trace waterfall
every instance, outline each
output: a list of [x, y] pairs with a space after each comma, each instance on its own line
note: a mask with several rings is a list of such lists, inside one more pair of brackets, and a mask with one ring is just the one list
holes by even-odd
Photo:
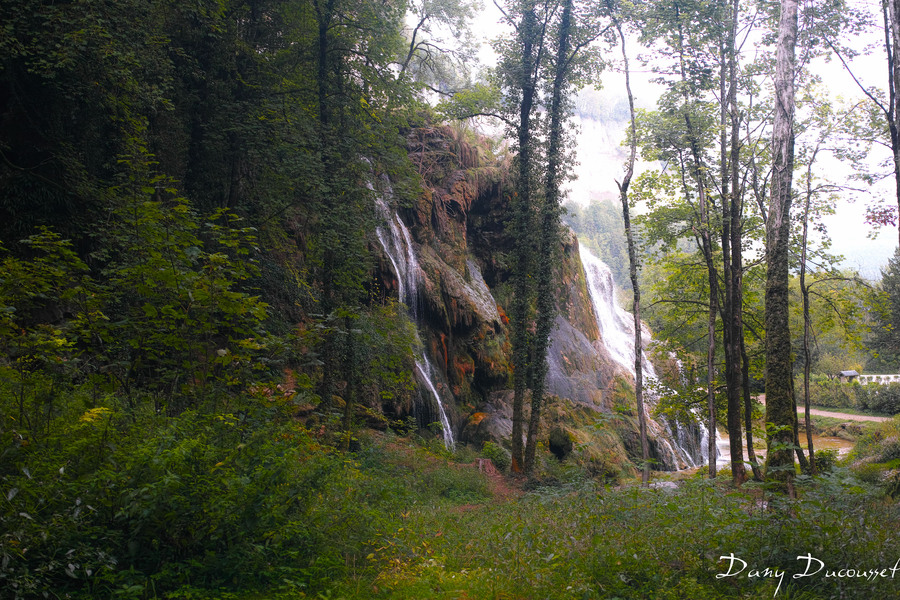
[[[400, 301], [406, 304], [417, 329], [416, 342], [418, 346], [422, 346], [418, 331], [420, 325], [418, 304], [419, 300], [418, 283], [420, 269], [408, 229], [396, 213], [392, 211], [382, 198], [377, 198], [375, 203], [377, 216], [383, 223], [376, 228], [376, 235], [385, 253], [391, 262], [398, 281], [398, 294]], [[438, 410], [445, 447], [451, 450], [454, 446], [452, 429], [441, 399], [434, 383], [435, 372], [423, 349], [421, 355], [415, 357], [416, 371], [435, 401]], [[390, 193], [390, 184], [386, 182], [386, 192]]]
[[[602, 341], [610, 356], [630, 374], [635, 375], [634, 360], [634, 322], [632, 314], [619, 307], [615, 297], [615, 286], [610, 269], [605, 263], [591, 253], [583, 244], [579, 243], [579, 251], [586, 276], [589, 292]], [[702, 446], [697, 457], [687, 448], [696, 446], [691, 440], [697, 435], [689, 429], [679, 424], [674, 435], [667, 420], [662, 420], [662, 426], [650, 417], [646, 405], [656, 400], [649, 392], [643, 408], [648, 428], [655, 435], [661, 450], [676, 470], [681, 464], [688, 468], [700, 466], [705, 456], [706, 446]], [[646, 391], [658, 380], [655, 371], [646, 354], [642, 354], [642, 373]], [[708, 439], [709, 431], [700, 418], [697, 424], [700, 439]], [[648, 341], [651, 337], [646, 329], [642, 327], [642, 339]]]
[[729, 440], [725, 438], [717, 431], [716, 434], [717, 458], [716, 462], [718, 466], [730, 466], [731, 462], [730, 453], [730, 447]]
[[[634, 325], [633, 316], [618, 305], [615, 296], [615, 286], [610, 269], [605, 263], [591, 253], [583, 244], [579, 243], [579, 252], [586, 275], [589, 292], [601, 338], [607, 350], [613, 359], [622, 366], [633, 376], [635, 375], [634, 360]], [[646, 357], [642, 357], [642, 371], [645, 377], [655, 378], [655, 372]]]

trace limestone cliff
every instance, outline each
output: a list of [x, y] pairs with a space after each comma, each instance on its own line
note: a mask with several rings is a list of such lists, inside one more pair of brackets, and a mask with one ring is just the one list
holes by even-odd
[[[414, 130], [409, 136], [409, 151], [423, 179], [423, 191], [412, 205], [396, 211], [410, 231], [419, 269], [417, 309], [421, 339], [441, 381], [435, 386], [448, 392], [447, 412], [458, 440], [479, 446], [487, 440], [508, 443], [511, 432], [511, 383], [509, 322], [505, 312], [511, 296], [509, 258], [514, 242], [506, 232], [508, 214], [508, 186], [501, 165], [485, 165], [477, 147], [465, 141], [457, 130], [447, 127]], [[597, 324], [576, 237], [569, 231], [562, 240], [561, 263], [557, 270], [559, 314], [552, 335], [549, 355], [548, 390], [551, 397], [544, 420], [544, 435], [553, 432], [577, 442], [583, 460], [599, 474], [630, 469], [628, 458], [637, 459], [640, 453], [631, 376], [609, 355]], [[657, 425], [651, 452], [666, 469], [685, 465], [666, 457], [664, 427]], [[388, 260], [380, 260], [377, 269], [385, 289], [397, 289], [397, 274]]]

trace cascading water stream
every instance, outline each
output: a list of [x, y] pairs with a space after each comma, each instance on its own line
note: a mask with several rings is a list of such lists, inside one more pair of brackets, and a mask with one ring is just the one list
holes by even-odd
[[[418, 333], [419, 322], [418, 305], [418, 289], [419, 267], [409, 231], [396, 213], [391, 210], [383, 199], [377, 197], [376, 202], [377, 215], [384, 223], [376, 228], [376, 235], [380, 244], [391, 262], [398, 280], [398, 296], [408, 307], [412, 318], [417, 327], [416, 338], [417, 345], [422, 346]], [[434, 399], [438, 410], [445, 446], [451, 450], [455, 445], [451, 426], [439, 394], [433, 381], [435, 376], [433, 368], [423, 350], [421, 356], [416, 356], [415, 363], [417, 372]]]
[[440, 397], [433, 383], [433, 369], [427, 357], [423, 352], [421, 361], [417, 358], [415, 362], [417, 369], [431, 392], [436, 401], [438, 406], [445, 445], [446, 449], [453, 449], [454, 445], [454, 440], [452, 434], [452, 430], [448, 418], [441, 402]]
[[[634, 376], [634, 323], [632, 314], [619, 307], [615, 299], [615, 287], [609, 267], [587, 249], [584, 245], [579, 243], [579, 251], [587, 279], [589, 292], [603, 343], [612, 358]], [[705, 458], [704, 453], [706, 449], [705, 441], [700, 448], [700, 456], [695, 456], [686, 448], [693, 445], [688, 442], [689, 430], [679, 425], [674, 435], [669, 425], [664, 419], [665, 436], [661, 431], [654, 431], [662, 449], [664, 449], [672, 465], [677, 469], [680, 463], [689, 468], [699, 466]], [[655, 382], [657, 377], [651, 362], [643, 354], [641, 363], [643, 380], [648, 384]], [[662, 429], [657, 422], [650, 418], [645, 402], [644, 409], [649, 429]], [[701, 439], [708, 439], [708, 431], [701, 419], [698, 424]], [[643, 339], [650, 341], [649, 332], [643, 329]], [[653, 398], [648, 396], [648, 401], [653, 402]]]

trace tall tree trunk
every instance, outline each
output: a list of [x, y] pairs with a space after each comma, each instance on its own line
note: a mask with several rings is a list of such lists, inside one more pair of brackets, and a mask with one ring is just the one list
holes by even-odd
[[803, 332], [804, 368], [803, 383], [804, 405], [804, 419], [808, 446], [809, 460], [809, 472], [815, 476], [816, 470], [810, 411], [810, 364], [811, 360], [810, 341], [810, 328], [811, 320], [809, 310], [809, 288], [806, 284], [806, 267], [808, 232], [808, 223], [811, 199], [813, 193], [812, 188], [812, 166], [819, 148], [815, 148], [807, 169], [807, 187], [804, 207], [800, 269], [800, 287], [802, 296], [804, 325]]
[[755, 453], [754, 445], [752, 413], [752, 399], [750, 390], [749, 371], [749, 359], [746, 351], [746, 347], [743, 335], [740, 341], [741, 346], [742, 370], [742, 385], [744, 406], [745, 432], [747, 443], [747, 449], [748, 457], [755, 480], [762, 481], [763, 479], [758, 460]]
[[344, 321], [346, 329], [346, 342], [344, 366], [347, 385], [343, 418], [344, 438], [342, 446], [344, 451], [349, 451], [351, 444], [353, 421], [353, 414], [357, 393], [356, 344], [354, 330], [355, 318], [347, 316]]
[[317, 92], [319, 127], [319, 141], [322, 156], [325, 184], [318, 200], [322, 205], [322, 210], [326, 217], [320, 225], [323, 251], [322, 264], [322, 290], [320, 304], [326, 325], [323, 331], [322, 366], [322, 378], [318, 389], [323, 411], [329, 411], [332, 405], [338, 369], [338, 355], [339, 351], [331, 316], [336, 306], [336, 260], [334, 255], [332, 235], [327, 220], [332, 211], [331, 195], [329, 191], [329, 176], [333, 173], [331, 148], [333, 139], [331, 128], [331, 114], [329, 95], [334, 86], [329, 70], [331, 46], [329, 34], [334, 20], [335, 0], [314, 0], [317, 23]]
[[889, 82], [889, 96], [890, 108], [887, 116], [893, 157], [896, 195], [898, 207], [898, 236], [900, 236], [900, 92], [900, 50], [900, 0], [886, 0], [887, 7], [886, 18], [889, 22], [885, 24], [886, 32], [889, 31], [889, 38], [886, 42], [886, 49], [888, 54]]
[[[741, 387], [742, 380], [740, 346], [739, 341], [743, 333], [740, 302], [742, 295], [739, 288], [742, 283], [741, 271], [741, 257], [740, 188], [738, 178], [739, 144], [739, 120], [736, 97], [737, 79], [736, 45], [738, 4], [734, 2], [730, 5], [732, 20], [721, 57], [720, 96], [721, 165], [723, 278], [725, 288], [723, 317], [723, 344], [725, 352], [725, 364], [727, 411], [726, 417], [730, 448], [732, 479], [737, 486], [746, 481], [746, 471], [743, 460], [741, 421]], [[731, 146], [727, 146], [727, 134], [730, 124]]]
[[[708, 340], [707, 349], [707, 406], [709, 414], [709, 425], [710, 431], [709, 436], [714, 439], [717, 431], [717, 421], [715, 395], [715, 330], [718, 294], [716, 275], [713, 269], [708, 269], [710, 290], [707, 335]], [[709, 456], [709, 472], [710, 478], [716, 478], [716, 470], [715, 465], [716, 461], [715, 452]], [[709, 246], [708, 240], [704, 240], [704, 246]], [[706, 195], [701, 192], [701, 196]], [[711, 258], [711, 248], [709, 254]]]
[[732, 24], [730, 36], [729, 71], [729, 92], [728, 97], [731, 131], [730, 162], [731, 174], [730, 214], [731, 228], [732, 310], [731, 314], [732, 344], [732, 359], [736, 376], [740, 378], [740, 389], [734, 402], [729, 398], [729, 413], [735, 412], [738, 422], [736, 429], [740, 431], [741, 400], [743, 400], [748, 459], [755, 479], [762, 480], [753, 445], [752, 422], [752, 407], [749, 386], [749, 365], [746, 353], [743, 320], [743, 200], [745, 191], [739, 178], [740, 156], [740, 134], [741, 118], [737, 100], [738, 74], [736, 39], [738, 31], [739, 0], [732, 0]]
[[[700, 245], [707, 269], [709, 286], [709, 295], [707, 363], [707, 398], [710, 435], [714, 437], [716, 429], [715, 390], [715, 326], [718, 309], [718, 278], [714, 262], [707, 191], [699, 143], [695, 133], [689, 111], [688, 88], [686, 84], [683, 92], [684, 106], [684, 116], [687, 138], [693, 160], [692, 176], [696, 184], [699, 208], [700, 226]], [[682, 82], [687, 84], [687, 72], [685, 62], [684, 38], [678, 5], [675, 4], [675, 13], [678, 20], [678, 50], [680, 62], [680, 74]], [[715, 458], [713, 455], [710, 459], [710, 476], [715, 477]], [[689, 197], [689, 191], [685, 190], [686, 198]]]
[[532, 115], [536, 94], [537, 49], [535, 42], [539, 26], [533, 1], [526, 6], [519, 28], [518, 35], [522, 47], [520, 83], [521, 95], [519, 106], [518, 139], [518, 170], [517, 195], [513, 220], [516, 262], [515, 294], [513, 298], [511, 314], [513, 325], [513, 370], [514, 386], [511, 470], [515, 473], [521, 473], [524, 468], [523, 435], [524, 423], [524, 403], [528, 380], [530, 349], [528, 330], [531, 299], [532, 295], [531, 274], [534, 251], [532, 247], [533, 231], [532, 200], [533, 142], [532, 135]]
[[[709, 291], [709, 300], [707, 338], [707, 402], [708, 406], [710, 435], [714, 437], [717, 425], [715, 399], [715, 375], [716, 321], [718, 310], [718, 277], [714, 263], [711, 236], [711, 229], [707, 193], [700, 160], [700, 154], [693, 132], [689, 115], [685, 114], [685, 119], [694, 159], [694, 175], [698, 190], [698, 200], [701, 224], [700, 238], [702, 251], [707, 268]], [[715, 456], [710, 457], [710, 477], [715, 477]]]
[[537, 318], [532, 365], [532, 389], [531, 408], [524, 460], [524, 472], [530, 476], [533, 470], [547, 369], [546, 358], [549, 346], [549, 340], [556, 314], [556, 300], [554, 292], [553, 269], [559, 246], [560, 187], [562, 178], [563, 140], [563, 129], [565, 113], [564, 96], [569, 68], [570, 31], [573, 17], [573, 0], [565, 0], [559, 26], [554, 77], [551, 90], [550, 121], [548, 140], [548, 161], [541, 214], [539, 249], [537, 256]]
[[799, 441], [799, 419], [797, 415], [798, 409], [796, 398], [796, 391], [793, 384], [793, 377], [792, 380], [792, 396], [794, 419], [793, 429], [794, 449], [797, 457], [801, 472], [809, 472], [809, 465]]
[[[716, 321], [719, 308], [718, 303], [718, 276], [715, 268], [711, 236], [711, 228], [708, 198], [706, 190], [706, 185], [701, 164], [701, 157], [697, 141], [694, 133], [690, 116], [685, 112], [685, 122], [694, 162], [693, 169], [693, 174], [698, 190], [698, 199], [700, 218], [700, 234], [701, 248], [707, 269], [709, 289], [709, 300], [707, 338], [707, 402], [709, 414], [709, 423], [710, 435], [714, 437], [717, 425], [715, 399], [715, 377]], [[710, 457], [710, 477], [715, 477], [715, 456]]]
[[[727, 51], [728, 59], [728, 109], [729, 123], [721, 122], [724, 132], [730, 123], [731, 144], [729, 150], [730, 181], [723, 178], [723, 238], [730, 238], [728, 244], [723, 244], [723, 256], [731, 252], [730, 261], [723, 259], [727, 266], [724, 275], [726, 283], [726, 302], [728, 307], [722, 328], [728, 331], [726, 359], [727, 409], [727, 426], [729, 434], [733, 483], [739, 485], [747, 478], [744, 464], [741, 437], [741, 387], [742, 380], [740, 346], [739, 341], [743, 335], [741, 312], [742, 286], [741, 265], [741, 191], [738, 178], [739, 146], [739, 118], [736, 98], [737, 90], [737, 71], [736, 42], [739, 5], [736, 0], [731, 6], [732, 25], [729, 31]], [[734, 459], [734, 451], [739, 451], [740, 466]], [[730, 441], [737, 437], [736, 444]]]
[[792, 379], [791, 346], [788, 309], [788, 291], [791, 190], [794, 147], [793, 124], [794, 104], [795, 48], [798, 23], [798, 0], [781, 0], [781, 12], [776, 57], [775, 92], [775, 111], [773, 131], [773, 163], [772, 186], [766, 229], [767, 238], [766, 249], [767, 274], [765, 300], [766, 352], [766, 391], [767, 457], [766, 476], [768, 480], [780, 483], [784, 491], [793, 495], [794, 465], [794, 430], [796, 418]]
[[634, 104], [633, 95], [630, 84], [630, 71], [625, 38], [620, 24], [614, 15], [613, 22], [617, 30], [622, 46], [622, 53], [624, 65], [626, 90], [629, 104], [630, 130], [630, 151], [625, 174], [621, 182], [617, 182], [622, 207], [629, 261], [629, 270], [633, 293], [632, 310], [635, 331], [634, 344], [635, 391], [642, 453], [642, 485], [649, 486], [650, 468], [646, 416], [643, 397], [643, 380], [642, 357], [643, 353], [640, 311], [640, 288], [638, 278], [638, 266], [628, 200], [628, 189], [633, 176], [637, 144]]
[[723, 277], [722, 281], [724, 289], [721, 308], [727, 405], [726, 420], [729, 437], [732, 476], [737, 484], [743, 483], [735, 469], [735, 461], [742, 463], [743, 457], [741, 446], [740, 422], [737, 423], [738, 435], [734, 435], [734, 422], [735, 414], [732, 408], [734, 395], [739, 392], [738, 373], [734, 370], [733, 351], [734, 336], [732, 315], [734, 310], [734, 296], [732, 271], [730, 207], [734, 200], [729, 194], [729, 159], [727, 135], [728, 99], [729, 99], [727, 85], [731, 83], [727, 75], [728, 60], [727, 56], [729, 45], [726, 41], [720, 47], [719, 107], [720, 111], [719, 131], [720, 135], [720, 180], [722, 220], [721, 234]]

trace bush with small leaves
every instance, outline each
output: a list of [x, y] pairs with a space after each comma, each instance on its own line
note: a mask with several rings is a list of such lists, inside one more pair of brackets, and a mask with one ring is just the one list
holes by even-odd
[[484, 443], [481, 453], [481, 457], [490, 459], [494, 465], [499, 471], [504, 472], [508, 469], [511, 463], [511, 456], [510, 452], [501, 446], [493, 442], [488, 441]]
[[815, 463], [819, 473], [827, 473], [832, 471], [837, 463], [838, 459], [838, 453], [837, 449], [829, 448], [829, 449], [815, 450]]

